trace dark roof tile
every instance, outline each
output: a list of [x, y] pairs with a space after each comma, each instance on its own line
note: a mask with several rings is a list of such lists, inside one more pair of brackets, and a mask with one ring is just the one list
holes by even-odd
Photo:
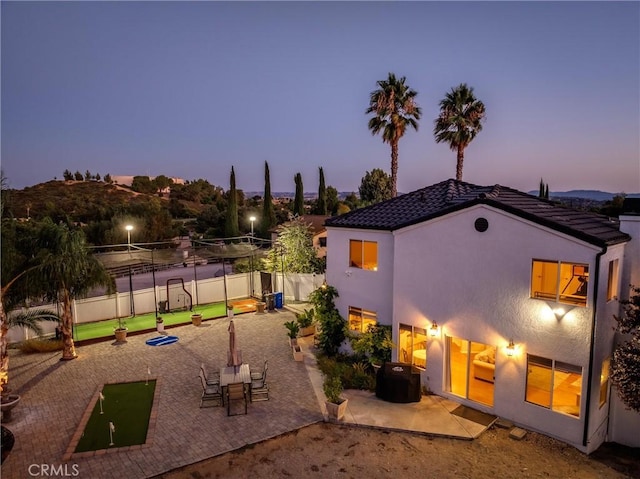
[[328, 219], [325, 224], [329, 226], [361, 229], [394, 230], [418, 223], [478, 204], [486, 204], [600, 246], [629, 241], [629, 236], [619, 231], [618, 222], [605, 216], [574, 210], [557, 205], [549, 201], [501, 185], [481, 186], [450, 179], [400, 196], [395, 198]]

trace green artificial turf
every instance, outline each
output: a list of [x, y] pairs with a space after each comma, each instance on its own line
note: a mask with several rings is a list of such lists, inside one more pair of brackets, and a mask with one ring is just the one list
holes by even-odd
[[[145, 381], [104, 385], [102, 392], [104, 399], [102, 403], [103, 414], [100, 414], [100, 398], [96, 403], [77, 446], [75, 452], [95, 451], [112, 447], [120, 447], [145, 444], [156, 384], [156, 380], [149, 380], [147, 385]], [[110, 423], [113, 423], [115, 430], [112, 434], [114, 444], [110, 446]]]
[[[191, 314], [196, 313], [202, 314], [203, 318], [207, 319], [223, 317], [227, 315], [225, 302], [223, 302], [197, 306], [193, 311], [186, 311], [166, 313], [159, 315], [162, 317], [165, 327], [174, 325], [191, 323]], [[95, 322], [78, 324], [74, 326], [74, 340], [78, 341], [108, 337], [113, 337], [115, 328], [118, 327], [118, 320], [114, 319]], [[129, 332], [133, 332], [147, 330], [156, 328], [156, 321], [155, 312], [122, 319]], [[234, 313], [240, 312], [234, 309]]]

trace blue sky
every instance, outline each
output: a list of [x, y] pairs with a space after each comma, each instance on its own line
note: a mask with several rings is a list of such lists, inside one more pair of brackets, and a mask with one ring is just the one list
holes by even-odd
[[227, 189], [232, 164], [235, 168], [238, 187], [248, 191], [263, 191], [264, 161], [270, 164], [272, 191], [293, 191], [295, 173], [301, 172], [306, 191], [317, 191], [319, 166], [324, 168], [326, 182], [341, 191], [356, 191], [365, 172], [378, 167], [390, 172], [390, 148], [366, 129], [369, 94], [389, 72], [406, 77], [424, 111], [418, 132], [409, 131], [399, 144], [398, 190], [405, 193], [455, 176], [455, 153], [433, 139], [433, 121], [438, 113], [438, 103], [451, 88], [465, 81], [488, 108], [484, 129], [466, 151], [463, 180], [478, 184], [502, 184], [526, 191], [537, 188], [541, 176], [553, 190], [592, 189], [629, 193], [640, 191], [640, 4], [636, 2], [281, 2], [1, 2], [2, 34], [2, 168], [11, 188], [21, 188], [62, 176], [64, 170], [116, 175], [166, 175], [189, 179], [203, 178]]

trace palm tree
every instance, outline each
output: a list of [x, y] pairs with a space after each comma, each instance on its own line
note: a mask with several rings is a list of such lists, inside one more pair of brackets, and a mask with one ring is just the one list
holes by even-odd
[[72, 334], [72, 304], [75, 299], [84, 297], [96, 286], [107, 286], [110, 294], [114, 289], [114, 281], [104, 266], [87, 249], [84, 234], [79, 230], [71, 230], [66, 224], [55, 224], [49, 220], [44, 220], [41, 226], [36, 239], [37, 254], [35, 259], [39, 266], [37, 275], [31, 275], [30, 281], [35, 281], [35, 289], [44, 291], [45, 299], [50, 300], [62, 305], [61, 322], [60, 326], [63, 344], [62, 360], [69, 360], [77, 357]]
[[417, 131], [422, 108], [417, 106], [415, 99], [417, 92], [405, 85], [406, 77], [396, 78], [394, 73], [388, 73], [388, 79], [376, 82], [379, 88], [370, 93], [370, 107], [366, 110], [366, 114], [373, 114], [369, 121], [368, 126], [373, 135], [382, 133], [383, 143], [389, 143], [391, 147], [391, 166], [392, 198], [397, 195], [398, 145], [400, 139], [404, 134], [409, 125]]
[[435, 120], [434, 133], [436, 143], [447, 142], [452, 150], [457, 152], [456, 179], [461, 182], [463, 168], [464, 150], [482, 129], [482, 123], [485, 118], [485, 105], [474, 97], [473, 88], [463, 83], [450, 91], [440, 103], [440, 116]]

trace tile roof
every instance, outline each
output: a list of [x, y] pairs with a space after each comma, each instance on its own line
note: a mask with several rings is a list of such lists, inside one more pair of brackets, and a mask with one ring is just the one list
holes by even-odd
[[343, 215], [333, 217], [326, 221], [325, 226], [365, 229], [387, 230], [391, 231], [428, 220], [479, 204], [485, 204], [502, 210], [593, 244], [601, 246], [627, 242], [630, 238], [627, 234], [620, 232], [617, 221], [605, 216], [570, 209], [502, 185], [481, 186], [450, 179], [364, 208], [352, 211]]

